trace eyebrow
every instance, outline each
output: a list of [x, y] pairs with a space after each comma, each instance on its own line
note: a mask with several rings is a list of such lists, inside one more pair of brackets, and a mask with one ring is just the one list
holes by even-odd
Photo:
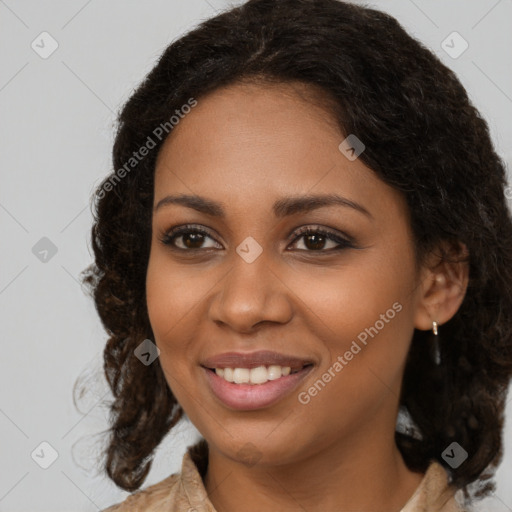
[[[320, 195], [308, 195], [282, 198], [276, 201], [273, 206], [273, 212], [276, 217], [284, 217], [293, 215], [299, 213], [305, 213], [320, 208], [334, 205], [351, 208], [363, 214], [372, 219], [374, 218], [368, 210], [358, 203], [343, 197], [336, 194], [322, 194]], [[213, 217], [225, 218], [224, 204], [198, 195], [192, 195], [182, 194], [180, 195], [169, 195], [160, 200], [154, 208], [154, 212], [167, 205], [176, 204], [184, 206]]]

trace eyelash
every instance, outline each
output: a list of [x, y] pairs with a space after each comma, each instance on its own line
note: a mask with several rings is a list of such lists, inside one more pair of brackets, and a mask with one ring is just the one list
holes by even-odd
[[[338, 247], [329, 249], [309, 250], [300, 249], [301, 252], [318, 253], [330, 253], [340, 251], [344, 249], [356, 247], [350, 237], [344, 238], [330, 231], [320, 228], [314, 228], [307, 226], [300, 228], [294, 233], [295, 237], [292, 242], [292, 244], [296, 242], [301, 238], [307, 235], [313, 234], [320, 235], [328, 239], [337, 243]], [[192, 233], [197, 234], [201, 234], [213, 239], [210, 232], [199, 226], [195, 225], [185, 225], [171, 229], [160, 238], [161, 242], [173, 250], [187, 252], [203, 251], [213, 248], [207, 248], [183, 249], [174, 245], [174, 241], [182, 235]]]

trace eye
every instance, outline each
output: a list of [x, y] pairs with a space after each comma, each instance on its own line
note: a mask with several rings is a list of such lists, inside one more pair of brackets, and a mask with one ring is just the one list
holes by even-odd
[[[297, 235], [293, 243], [299, 240], [303, 240], [303, 246], [307, 249], [300, 249], [309, 252], [328, 252], [340, 250], [347, 248], [353, 248], [355, 247], [352, 241], [337, 234], [321, 228], [304, 227], [299, 230], [295, 233]], [[335, 246], [327, 247], [326, 246], [329, 242]]]
[[[174, 249], [190, 252], [195, 250], [216, 248], [222, 250], [222, 246], [215, 241], [208, 231], [200, 226], [194, 225], [186, 225], [173, 228], [161, 237], [161, 242], [169, 246]], [[295, 238], [292, 243], [292, 245], [297, 243], [297, 241], [302, 241], [305, 249], [299, 248], [299, 250], [309, 252], [329, 252], [356, 247], [349, 237], [345, 238], [333, 232], [317, 227], [306, 226], [295, 232]], [[209, 246], [204, 244], [208, 239], [211, 241]], [[325, 247], [330, 243], [332, 247]]]
[[[198, 226], [190, 225], [185, 225], [172, 229], [161, 238], [162, 243], [176, 249], [187, 251], [187, 250], [208, 249], [216, 247], [221, 248], [223, 247], [215, 242], [208, 231]], [[215, 244], [208, 246], [203, 245], [206, 239], [212, 240]]]

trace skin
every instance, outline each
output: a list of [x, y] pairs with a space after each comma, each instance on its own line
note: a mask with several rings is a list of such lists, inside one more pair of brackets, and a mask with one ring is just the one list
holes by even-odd
[[[467, 268], [443, 263], [434, 253], [421, 268], [415, 259], [407, 205], [400, 193], [380, 180], [360, 159], [350, 161], [337, 149], [344, 136], [324, 109], [308, 99], [299, 85], [237, 84], [222, 88], [198, 100], [198, 105], [176, 127], [163, 146], [156, 165], [154, 206], [170, 194], [198, 195], [223, 204], [225, 218], [214, 217], [179, 204], [167, 204], [153, 211], [152, 242], [146, 282], [148, 311], [165, 376], [178, 401], [209, 444], [209, 466], [204, 482], [213, 505], [221, 512], [269, 510], [323, 512], [345, 510], [399, 511], [413, 494], [424, 475], [408, 470], [395, 444], [394, 435], [404, 365], [414, 329], [431, 329], [433, 319], [441, 325], [454, 315], [462, 300], [467, 282]], [[257, 411], [235, 411], [222, 404], [210, 391], [200, 363], [204, 358], [229, 351], [250, 352], [261, 348], [312, 359], [315, 366], [298, 388], [275, 404]], [[309, 389], [349, 348], [360, 332], [371, 326], [398, 301], [403, 309], [315, 396], [306, 405], [298, 402], [298, 394]], [[335, 205], [276, 218], [271, 205], [282, 197], [335, 193], [361, 205], [369, 215], [350, 207]], [[183, 236], [173, 241], [182, 251], [161, 242], [172, 226], [198, 224], [211, 232], [188, 250]], [[339, 244], [324, 237], [312, 242], [294, 234], [300, 226], [320, 227], [354, 240], [354, 246], [332, 251]], [[235, 249], [250, 235], [264, 250], [252, 264], [241, 258]]]

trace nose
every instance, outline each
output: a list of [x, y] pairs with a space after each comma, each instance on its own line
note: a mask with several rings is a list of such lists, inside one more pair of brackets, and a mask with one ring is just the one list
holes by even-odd
[[290, 321], [293, 315], [291, 292], [284, 282], [283, 277], [277, 268], [271, 268], [268, 259], [264, 256], [265, 250], [254, 262], [248, 263], [236, 254], [234, 254], [232, 267], [219, 282], [213, 296], [209, 310], [209, 316], [211, 320], [220, 325], [225, 325], [240, 333], [252, 333], [259, 324], [268, 322], [280, 324], [285, 324]]

